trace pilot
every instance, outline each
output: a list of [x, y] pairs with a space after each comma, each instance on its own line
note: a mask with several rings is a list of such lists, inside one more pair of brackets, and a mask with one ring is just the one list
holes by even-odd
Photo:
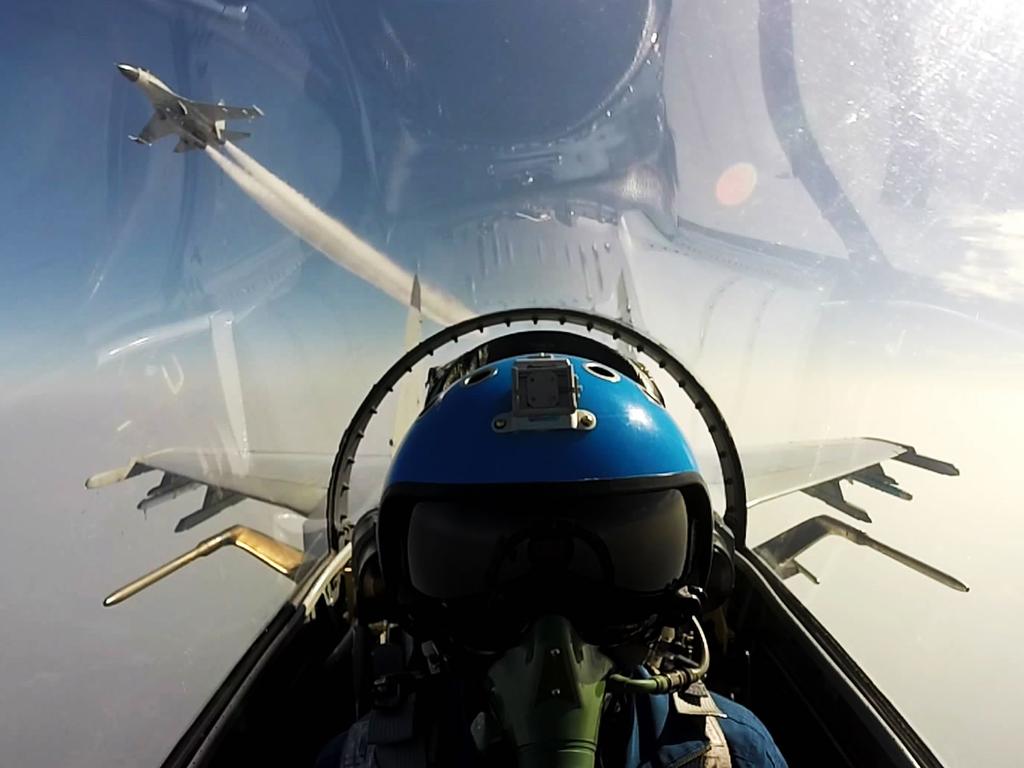
[[611, 352], [599, 361], [569, 354], [528, 354], [493, 361], [440, 386], [397, 449], [377, 511], [360, 518], [353, 535], [355, 673], [360, 719], [322, 751], [316, 767], [458, 766], [583, 767], [786, 766], [765, 726], [746, 708], [703, 687], [711, 656], [700, 621], [705, 586], [712, 568], [714, 524], [708, 493], [683, 433], [665, 408], [659, 390], [638, 367]]

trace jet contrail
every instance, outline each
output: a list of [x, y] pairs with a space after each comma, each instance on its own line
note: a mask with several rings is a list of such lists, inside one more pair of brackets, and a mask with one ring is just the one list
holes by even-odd
[[[225, 147], [232, 160], [208, 146], [205, 151], [223, 171], [260, 206], [287, 228], [336, 263], [375, 286], [400, 303], [409, 304], [413, 290], [414, 276], [354, 233], [343, 224], [320, 209], [307, 198], [231, 143], [225, 143]], [[436, 322], [447, 325], [472, 317], [474, 313], [459, 301], [436, 289], [421, 284], [420, 300], [423, 314]]]

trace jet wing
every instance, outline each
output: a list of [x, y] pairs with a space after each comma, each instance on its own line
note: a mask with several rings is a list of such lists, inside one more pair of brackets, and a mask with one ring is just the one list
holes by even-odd
[[244, 107], [221, 104], [213, 104], [198, 102], [189, 102], [189, 109], [202, 114], [212, 122], [235, 119], [247, 119], [251, 120], [263, 116], [262, 110], [255, 105]]
[[[909, 500], [913, 497], [883, 470], [881, 461], [892, 460], [948, 476], [960, 475], [958, 469], [952, 464], [920, 454], [911, 446], [874, 438], [853, 438], [810, 443], [793, 443], [741, 449], [740, 454], [748, 496], [748, 509], [762, 503], [791, 493], [802, 492], [818, 499], [838, 511], [865, 523], [872, 521], [865, 510], [846, 501], [840, 481], [857, 483], [904, 500]], [[893, 548], [840, 520], [826, 515], [821, 515], [798, 524], [753, 549], [783, 579], [801, 573], [815, 583], [819, 580], [798, 562], [797, 556], [826, 536], [839, 536], [855, 544], [868, 547], [954, 590], [967, 592], [967, 585], [950, 575], [907, 554]]]
[[[199, 487], [206, 487], [206, 492], [201, 507], [178, 522], [177, 531], [187, 530], [248, 497], [285, 508], [307, 517], [325, 513], [328, 486], [334, 459], [334, 454], [254, 452], [243, 454], [215, 453], [183, 449], [162, 450], [133, 460], [127, 466], [93, 475], [86, 482], [86, 488], [95, 489], [154, 471], [163, 472], [162, 480], [150, 489], [136, 507], [144, 511]], [[377, 496], [389, 458], [380, 456], [359, 457], [358, 474], [353, 476], [353, 510], [365, 509], [364, 504]]]
[[958, 469], [951, 464], [918, 454], [912, 446], [874, 438], [851, 438], [817, 442], [801, 442], [745, 448], [740, 450], [748, 500], [748, 509], [769, 500], [800, 491], [820, 499], [837, 510], [864, 522], [871, 522], [865, 511], [845, 501], [839, 481], [845, 479], [906, 500], [912, 499], [910, 494], [898, 487], [897, 482], [883, 471], [881, 461], [894, 460], [946, 475], [959, 475]]
[[[201, 512], [217, 506], [216, 512], [247, 497], [290, 509], [305, 516], [323, 513], [334, 454], [257, 452], [239, 453], [215, 453], [186, 449], [168, 449], [132, 460], [127, 466], [94, 475], [85, 484], [93, 489], [156, 470], [165, 473], [162, 482], [152, 488], [137, 506], [144, 510], [200, 486], [206, 486], [208, 497]], [[830, 441], [759, 446], [741, 450], [749, 507], [795, 492], [804, 492], [861, 521], [871, 522], [866, 512], [844, 500], [839, 480], [855, 481], [906, 500], [912, 497], [881, 469], [881, 461], [892, 459], [948, 475], [959, 474], [953, 465], [920, 455], [910, 446], [872, 438], [855, 438]], [[368, 473], [368, 481], [359, 484], [377, 490], [388, 460], [385, 456], [369, 456], [359, 461], [359, 469]], [[182, 522], [188, 528], [197, 523], [185, 518]]]
[[138, 135], [130, 138], [138, 143], [150, 144], [159, 139], [174, 132], [174, 122], [165, 118], [158, 114], [154, 114]]
[[[328, 487], [335, 454], [262, 452], [218, 453], [173, 448], [134, 459], [127, 466], [94, 475], [86, 481], [87, 488], [98, 488], [156, 470], [164, 473], [160, 482], [151, 488], [137, 505], [143, 511], [199, 487], [207, 489], [200, 507], [177, 522], [176, 531], [188, 530], [248, 497], [285, 508], [307, 517], [325, 513]], [[919, 454], [912, 446], [873, 438], [854, 438], [810, 443], [791, 443], [740, 450], [750, 507], [794, 492], [803, 492], [860, 521], [871, 522], [866, 512], [844, 500], [840, 480], [853, 481], [908, 501], [912, 497], [882, 470], [881, 461], [893, 460], [948, 476], [960, 474], [954, 465]], [[967, 586], [941, 571], [892, 548], [834, 518], [821, 516], [797, 525], [754, 549], [783, 579], [800, 572], [817, 582], [796, 560], [796, 556], [825, 536], [836, 535], [876, 550], [952, 588], [966, 592]], [[354, 469], [350, 494], [352, 509], [358, 513], [371, 507], [379, 495], [390, 457], [378, 455], [361, 456]]]

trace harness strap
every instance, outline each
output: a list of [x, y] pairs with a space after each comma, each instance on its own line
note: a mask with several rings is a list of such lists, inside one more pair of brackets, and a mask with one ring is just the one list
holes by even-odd
[[705, 732], [710, 744], [710, 750], [704, 755], [702, 768], [732, 768], [731, 757], [724, 733], [716, 717], [710, 716], [705, 718]]
[[708, 750], [703, 754], [699, 765], [703, 768], [732, 768], [731, 757], [725, 735], [719, 723], [719, 719], [725, 716], [717, 706], [703, 682], [697, 682], [684, 691], [676, 692], [672, 697], [673, 708], [677, 714], [690, 717], [704, 717], [704, 734], [708, 741]]

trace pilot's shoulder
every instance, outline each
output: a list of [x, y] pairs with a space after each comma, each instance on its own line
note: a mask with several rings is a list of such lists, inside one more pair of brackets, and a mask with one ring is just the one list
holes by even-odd
[[764, 724], [747, 708], [723, 696], [713, 693], [712, 697], [717, 707], [726, 716], [718, 721], [728, 744], [733, 768], [786, 768], [786, 762]]

